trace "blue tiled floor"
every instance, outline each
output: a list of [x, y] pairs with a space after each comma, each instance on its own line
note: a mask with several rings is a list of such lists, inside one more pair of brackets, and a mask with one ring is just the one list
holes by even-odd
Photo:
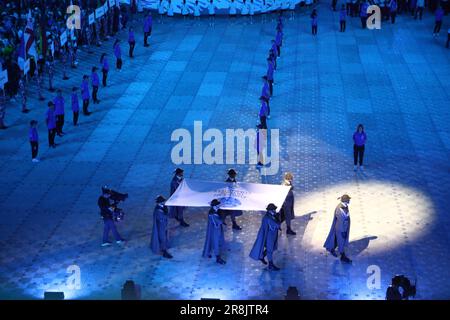
[[[450, 51], [445, 49], [443, 36], [432, 38], [433, 17], [429, 14], [420, 22], [403, 15], [394, 26], [384, 22], [380, 31], [361, 30], [359, 18], [349, 19], [346, 33], [338, 33], [338, 14], [319, 4], [319, 35], [313, 38], [309, 31], [309, 12], [302, 8], [294, 20], [285, 20], [285, 38], [275, 77], [275, 94], [271, 102], [270, 127], [280, 129], [280, 172], [274, 176], [262, 177], [253, 165], [236, 165], [241, 181], [279, 183], [283, 172], [290, 171], [295, 175], [296, 219], [293, 224], [298, 236], [289, 238], [282, 231], [275, 260], [283, 270], [274, 274], [248, 257], [260, 223], [260, 214], [248, 211], [239, 220], [243, 228], [242, 232], [232, 232], [229, 222], [226, 232], [226, 266], [220, 266], [201, 256], [206, 224], [206, 209], [188, 209], [185, 215], [191, 226], [183, 229], [171, 220], [169, 232], [174, 260], [168, 261], [152, 254], [149, 248], [153, 200], [160, 193], [168, 195], [170, 179], [175, 166], [171, 161], [171, 132], [179, 127], [191, 129], [195, 120], [202, 120], [204, 129], [251, 128], [256, 124], [262, 76], [265, 70], [265, 58], [275, 31], [275, 22], [269, 20], [263, 25], [258, 16], [252, 26], [240, 21], [232, 26], [225, 17], [217, 19], [215, 28], [210, 28], [204, 20], [198, 25], [178, 19], [167, 19], [164, 25], [155, 24], [150, 49], [137, 46], [135, 60], [125, 59], [123, 72], [111, 71], [109, 87], [99, 89], [100, 104], [90, 106], [94, 114], [89, 118], [81, 116], [80, 127], [74, 128], [66, 115], [66, 136], [56, 141], [61, 144], [54, 150], [48, 150], [43, 119], [46, 106], [36, 100], [35, 89], [30, 89], [30, 114], [23, 116], [15, 105], [9, 105], [6, 121], [10, 128], [0, 133], [0, 213], [0, 299], [41, 298], [45, 290], [60, 290], [73, 299], [118, 299], [123, 282], [131, 277], [141, 286], [144, 299], [254, 298], [282, 299], [288, 286], [297, 286], [302, 297], [309, 299], [382, 299], [392, 276], [400, 272], [418, 280], [418, 299], [450, 298], [450, 241], [449, 237], [450, 175]], [[123, 206], [128, 215], [118, 229], [129, 240], [124, 246], [100, 247], [102, 227], [96, 204], [101, 185], [106, 183], [131, 195]], [[349, 253], [354, 260], [353, 266], [343, 265], [321, 249], [337, 199], [344, 191], [351, 194], [352, 231]], [[368, 134], [365, 172], [353, 173], [351, 136], [358, 123], [364, 123]], [[98, 61], [101, 52], [110, 50], [110, 40], [94, 54], [80, 53], [80, 68], [69, 71], [70, 81], [57, 81], [68, 102], [71, 87], [79, 84], [82, 74]], [[185, 165], [186, 177], [223, 181], [228, 165]], [[41, 163], [31, 164], [27, 139], [27, 124], [32, 117], [39, 121]], [[66, 285], [69, 265], [79, 265], [81, 272], [81, 290], [69, 290]], [[368, 266], [377, 265], [381, 271], [381, 288], [367, 288]], [[442, 29], [448, 29], [448, 18]]]

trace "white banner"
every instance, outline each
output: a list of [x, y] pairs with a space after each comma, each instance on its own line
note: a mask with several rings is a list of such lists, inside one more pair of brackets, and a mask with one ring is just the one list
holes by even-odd
[[240, 210], [265, 211], [268, 204], [273, 203], [278, 207], [277, 211], [280, 210], [290, 189], [289, 186], [249, 183], [241, 183], [213, 182], [188, 179], [184, 179], [175, 192], [166, 202], [167, 206], [207, 207], [210, 207], [209, 203], [214, 199], [218, 199], [221, 203], [220, 208], [224, 210]]
[[0, 72], [0, 86], [3, 90], [5, 84], [8, 82], [8, 75], [7, 70], [4, 70]]
[[89, 25], [93, 24], [95, 21], [95, 14], [93, 13], [89, 15]]
[[103, 16], [104, 12], [103, 7], [104, 6], [100, 7], [95, 10], [95, 14], [96, 18], [97, 19]]

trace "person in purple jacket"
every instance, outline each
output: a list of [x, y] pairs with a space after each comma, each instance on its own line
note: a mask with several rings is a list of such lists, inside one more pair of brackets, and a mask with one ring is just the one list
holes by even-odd
[[73, 124], [74, 126], [78, 126], [79, 111], [79, 107], [78, 92], [77, 94], [78, 89], [77, 87], [73, 87], [72, 89], [71, 102], [73, 114]]
[[100, 82], [99, 77], [97, 73], [98, 68], [96, 66], [92, 67], [91, 78], [91, 82], [93, 90], [92, 93], [93, 104], [98, 104], [100, 101], [97, 96], [98, 94], [99, 86]]
[[272, 59], [268, 58], [267, 60], [268, 64], [267, 75], [266, 73], [268, 84], [269, 82], [269, 91], [271, 96], [273, 96], [273, 84], [274, 80], [273, 76], [274, 72], [274, 63]]
[[49, 147], [53, 148], [57, 147], [54, 141], [55, 140], [56, 130], [56, 125], [55, 106], [53, 102], [54, 101], [49, 101], [48, 104], [48, 109], [46, 113], [46, 121], [48, 132], [48, 137]]
[[340, 32], [345, 32], [346, 26], [346, 21], [347, 13], [346, 6], [342, 4], [339, 16], [340, 24]]
[[83, 79], [81, 86], [81, 92], [83, 103], [83, 114], [87, 116], [91, 114], [92, 113], [88, 111], [90, 97], [89, 86], [89, 76], [84, 74]]
[[259, 113], [260, 121], [260, 123], [262, 127], [262, 129], [267, 129], [267, 118], [269, 114], [269, 110], [268, 108], [266, 99], [263, 97], [260, 98], [261, 102], [261, 105]]
[[37, 158], [38, 154], [38, 140], [39, 142], [37, 127], [37, 123], [39, 123], [35, 120], [31, 120], [30, 123], [29, 136], [30, 146], [31, 144], [32, 162], [35, 162], [33, 163], [39, 162], [39, 159]]
[[354, 147], [354, 171], [358, 170], [357, 169], [358, 161], [359, 159], [359, 166], [362, 171], [363, 169], [363, 161], [365, 148], [365, 144], [367, 139], [367, 136], [364, 130], [363, 124], [359, 124], [356, 131], [353, 135]]
[[129, 30], [128, 40], [129, 46], [129, 54], [130, 58], [133, 58], [133, 54], [136, 42], [135, 40], [135, 36], [134, 31], [132, 27], [130, 27]]
[[107, 54], [105, 53], [101, 54], [100, 63], [102, 66], [102, 76], [103, 74], [102, 81], [103, 87], [106, 87], [107, 85], [107, 78], [109, 70], [109, 64], [107, 58], [106, 59]]
[[268, 80], [266, 75], [262, 77], [263, 81], [263, 87], [262, 89], [261, 96], [265, 98], [266, 99], [269, 110], [270, 110], [270, 103], [269, 105], [270, 97], [270, 93]]
[[117, 39], [116, 40], [113, 47], [114, 49], [114, 54], [116, 58], [116, 68], [120, 71], [121, 71], [122, 65], [122, 59], [121, 52], [120, 41], [121, 40]]
[[150, 11], [149, 11], [144, 21], [144, 43], [144, 47], [149, 47], [148, 41], [148, 37], [151, 36], [152, 28], [152, 16]]
[[317, 11], [318, 10], [314, 9], [313, 10], [310, 17], [311, 18], [312, 34], [313, 35], [317, 35], [318, 21], [318, 16]]
[[439, 35], [442, 24], [442, 20], [444, 15], [444, 11], [440, 6], [436, 9], [435, 14], [435, 25], [433, 33], [433, 36], [437, 36]]
[[59, 88], [57, 91], [57, 95], [54, 99], [53, 101], [55, 106], [56, 126], [56, 131], [57, 135], [61, 137], [62, 136], [64, 135], [63, 128], [64, 125], [65, 103], [64, 99], [62, 95], [62, 92]]

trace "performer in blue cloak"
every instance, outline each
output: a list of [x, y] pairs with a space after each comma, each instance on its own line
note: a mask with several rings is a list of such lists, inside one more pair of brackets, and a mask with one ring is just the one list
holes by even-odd
[[333, 256], [337, 257], [336, 248], [337, 248], [342, 262], [351, 263], [352, 261], [345, 255], [345, 250], [349, 243], [350, 221], [349, 208], [348, 208], [351, 197], [345, 194], [339, 198], [341, 201], [337, 206], [334, 213], [334, 217], [332, 225], [328, 236], [324, 244], [324, 246]]
[[[225, 217], [229, 215], [231, 218], [232, 224], [232, 228], [235, 230], [241, 230], [242, 228], [238, 225], [236, 221], [236, 217], [240, 216], [244, 213], [240, 210], [227, 210], [225, 214]], [[232, 183], [236, 183], [238, 181], [236, 180], [237, 172], [233, 169], [229, 169], [227, 173], [228, 175], [228, 179], [227, 177], [226, 182]], [[226, 222], [222, 224], [226, 225]]]
[[284, 174], [284, 181], [283, 179], [282, 185], [290, 187], [290, 191], [289, 191], [284, 203], [283, 202], [282, 210], [287, 227], [286, 234], [289, 235], [296, 235], [296, 231], [295, 233], [291, 228], [291, 221], [295, 218], [294, 207], [295, 200], [293, 191], [294, 187], [292, 183], [293, 179], [293, 177], [292, 173], [288, 172]]
[[220, 254], [221, 250], [224, 245], [223, 223], [221, 210], [219, 210], [220, 203], [217, 199], [213, 199], [210, 204], [211, 207], [208, 216], [208, 220], [206, 236], [203, 252], [203, 257], [211, 257], [211, 252], [213, 252], [216, 257], [216, 262], [219, 264], [224, 264], [227, 262], [222, 259]]
[[273, 253], [277, 248], [278, 236], [278, 232], [280, 229], [280, 223], [279, 218], [276, 212], [277, 207], [271, 203], [266, 208], [267, 211], [262, 220], [261, 226], [259, 230], [257, 238], [249, 255], [252, 259], [259, 260], [264, 264], [268, 264], [265, 258], [267, 256], [269, 263], [269, 270], [277, 271], [281, 269], [273, 263]]
[[168, 209], [165, 205], [166, 199], [162, 196], [158, 196], [156, 199], [156, 204], [153, 215], [153, 225], [151, 241], [151, 248], [154, 254], [162, 254], [164, 258], [172, 259], [170, 258], [174, 257], [167, 251], [168, 245], [168, 234], [167, 230], [168, 224]]
[[[172, 206], [169, 210], [169, 215], [171, 218], [175, 218], [179, 223], [180, 221], [180, 225], [184, 227], [189, 227], [189, 225], [184, 219], [183, 215], [184, 209], [186, 207], [178, 206]], [[174, 176], [171, 181], [170, 188], [170, 195], [172, 195], [176, 190], [182, 181], [183, 179], [184, 174], [184, 170], [180, 168], [177, 168], [174, 173]]]

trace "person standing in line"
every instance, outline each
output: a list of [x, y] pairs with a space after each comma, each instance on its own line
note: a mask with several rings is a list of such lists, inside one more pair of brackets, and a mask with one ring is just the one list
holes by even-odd
[[391, 23], [394, 24], [395, 24], [396, 14], [397, 16], [397, 11], [398, 7], [397, 2], [396, 0], [391, 0], [390, 5], [389, 3], [389, 8], [391, 19]]
[[234, 21], [236, 18], [237, 10], [237, 6], [234, 0], [230, 0], [229, 9], [229, 16], [230, 20]]
[[144, 47], [149, 47], [148, 40], [148, 39], [151, 35], [152, 29], [152, 23], [153, 23], [152, 19], [152, 15], [150, 11], [149, 11], [144, 21], [144, 29], [143, 27], [144, 35]]
[[73, 124], [74, 126], [78, 126], [79, 110], [79, 103], [78, 94], [77, 92], [78, 88], [76, 87], [72, 87], [71, 103], [73, 115]]
[[344, 4], [343, 6], [342, 4], [341, 10], [339, 15], [340, 25], [340, 32], [345, 32], [346, 27], [346, 23], [347, 11]]
[[48, 137], [49, 147], [51, 148], [55, 148], [56, 146], [55, 142], [56, 130], [56, 119], [54, 105], [53, 101], [49, 101], [48, 104], [48, 109], [46, 113], [46, 121], [48, 132]]
[[248, 5], [246, 1], [247, 0], [242, 0], [242, 4], [240, 10], [242, 11], [240, 12], [242, 17], [246, 17], [242, 19], [245, 19], [245, 24], [247, 24], [247, 17], [249, 13], [249, 10]]
[[156, 198], [156, 205], [154, 209], [153, 216], [153, 224], [151, 241], [150, 245], [153, 253], [158, 254], [162, 254], [163, 257], [169, 259], [174, 258], [167, 250], [169, 246], [168, 237], [168, 209], [165, 205], [166, 199], [161, 195]]
[[264, 153], [266, 149], [267, 145], [267, 129], [264, 129], [262, 124], [258, 124], [256, 128], [256, 133], [255, 146], [257, 153], [257, 167], [261, 167], [265, 165], [265, 160]]
[[263, 129], [267, 129], [267, 119], [269, 115], [269, 111], [268, 106], [266, 100], [262, 97], [259, 99], [261, 100], [261, 104], [259, 114], [260, 121], [262, 128]]
[[172, 2], [172, 0], [168, 0], [167, 16], [169, 17], [173, 17], [174, 15], [174, 6]]
[[32, 162], [35, 163], [39, 162], [39, 159], [37, 158], [38, 154], [39, 136], [38, 138], [37, 123], [39, 123], [35, 120], [31, 120], [30, 123], [29, 135], [29, 139], [31, 147], [32, 158]]
[[210, 209], [208, 215], [208, 221], [205, 241], [202, 256], [206, 258], [206, 257], [211, 258], [211, 252], [216, 256], [216, 263], [224, 265], [227, 262], [221, 258], [221, 252], [223, 249], [225, 244], [223, 228], [223, 222], [222, 218], [223, 214], [219, 208], [221, 203], [217, 199], [213, 199], [210, 204]]
[[433, 32], [433, 36], [439, 36], [440, 31], [442, 24], [442, 20], [444, 15], [444, 11], [441, 6], [438, 6], [438, 7], [435, 12], [435, 24]]
[[368, 19], [367, 9], [369, 6], [366, 1], [363, 1], [360, 7], [360, 16], [362, 28], [365, 29], [367, 28], [367, 17]]
[[57, 95], [54, 99], [53, 101], [55, 106], [56, 126], [56, 132], [59, 137], [63, 136], [64, 135], [63, 128], [64, 124], [65, 106], [65, 101], [62, 95], [62, 93], [61, 89], [57, 89]]
[[262, 219], [261, 227], [260, 228], [256, 239], [252, 249], [249, 255], [253, 260], [261, 261], [265, 265], [267, 265], [265, 258], [267, 256], [269, 264], [269, 270], [277, 271], [281, 269], [275, 265], [273, 261], [273, 253], [277, 250], [278, 244], [278, 233], [281, 224], [278, 216], [276, 212], [277, 207], [271, 202], [266, 209], [266, 213]]
[[347, 16], [352, 15], [352, 0], [344, 0], [346, 1], [345, 6], [346, 10], [346, 14]]
[[364, 168], [363, 165], [363, 161], [365, 149], [365, 144], [367, 140], [367, 136], [364, 130], [363, 124], [359, 124], [356, 131], [353, 135], [354, 147], [354, 172], [355, 170], [356, 172], [358, 163], [361, 170], [365, 169]]
[[253, 18], [255, 13], [255, 9], [254, 0], [250, 0], [249, 5], [249, 12], [250, 20], [250, 24], [253, 24]]
[[161, 24], [163, 24], [163, 17], [166, 11], [165, 1], [163, 0], [159, 0], [158, 9], [158, 13], [160, 17], [159, 22]]
[[90, 97], [89, 86], [89, 76], [84, 74], [83, 79], [81, 86], [81, 92], [83, 103], [83, 114], [87, 116], [88, 116], [92, 113], [88, 111]]
[[310, 17], [311, 17], [312, 35], [317, 35], [318, 22], [318, 18], [317, 11], [318, 10], [314, 9], [313, 10]]
[[334, 256], [337, 257], [336, 248], [337, 248], [340, 255], [340, 261], [347, 263], [353, 262], [346, 256], [345, 250], [349, 244], [350, 222], [349, 205], [351, 197], [345, 194], [339, 198], [340, 202], [336, 208], [334, 214], [334, 216], [331, 228], [326, 240], [323, 246], [328, 251]]
[[201, 8], [197, 0], [196, 0], [194, 6], [194, 19], [198, 25], [200, 18], [201, 12]]
[[121, 40], [117, 39], [116, 40], [113, 47], [114, 51], [114, 54], [116, 58], [116, 67], [121, 73], [122, 63], [122, 59], [121, 52], [120, 41]]
[[293, 183], [293, 177], [292, 173], [288, 172], [284, 174], [284, 179], [282, 183], [283, 186], [288, 186], [290, 187], [290, 191], [289, 191], [284, 203], [283, 202], [282, 210], [284, 214], [285, 219], [287, 228], [286, 233], [288, 235], [296, 235], [296, 231], [295, 233], [291, 228], [291, 221], [296, 218], [295, 217], [294, 207], [295, 201], [294, 192], [293, 194], [294, 187], [292, 181]]
[[92, 95], [93, 103], [96, 104], [100, 103], [100, 101], [97, 96], [98, 96], [99, 85], [100, 83], [99, 77], [97, 73], [98, 68], [94, 66], [92, 69], [91, 78], [92, 89], [93, 89]]
[[268, 80], [266, 75], [262, 77], [263, 81], [263, 89], [262, 87], [261, 97], [265, 98], [266, 102], [267, 102], [267, 106], [270, 112], [270, 102], [269, 104], [270, 98], [270, 92]]
[[337, 0], [332, 0], [331, 6], [334, 12], [335, 11], [336, 11]]
[[134, 31], [132, 27], [131, 28], [130, 26], [128, 35], [129, 51], [129, 57], [131, 58], [135, 57], [133, 55], [135, 46], [136, 44]]
[[209, 22], [209, 26], [214, 26], [215, 24], [215, 9], [214, 0], [210, 0], [208, 6]]
[[[169, 209], [169, 215], [171, 218], [175, 218], [180, 224], [183, 227], [189, 227], [189, 225], [184, 219], [184, 211], [185, 207], [179, 206], [171, 206]], [[184, 170], [180, 168], [177, 168], [174, 173], [174, 175], [171, 181], [170, 188], [170, 193], [171, 197], [174, 194], [178, 187], [180, 185], [184, 178]]]
[[267, 74], [266, 75], [269, 86], [270, 96], [273, 96], [273, 86], [274, 80], [273, 76], [274, 72], [274, 63], [272, 59], [268, 58], [267, 60], [268, 64]]
[[190, 11], [189, 8], [189, 7], [186, 2], [186, 0], [183, 0], [181, 6], [181, 13], [183, 17], [183, 21], [187, 21], [186, 20], [188, 16]]
[[425, 0], [417, 0], [416, 4], [415, 15], [415, 19], [416, 21], [419, 16], [419, 20], [422, 20], [422, 17], [424, 8]]
[[107, 57], [106, 57], [107, 55], [108, 54], [104, 53], [101, 55], [100, 62], [102, 66], [102, 83], [103, 87], [107, 87], [107, 80], [109, 69], [109, 65]]
[[28, 110], [26, 104], [27, 103], [26, 90], [25, 75], [21, 75], [19, 81], [19, 92], [21, 97], [22, 105], [22, 113], [26, 113], [30, 112], [29, 108]]

